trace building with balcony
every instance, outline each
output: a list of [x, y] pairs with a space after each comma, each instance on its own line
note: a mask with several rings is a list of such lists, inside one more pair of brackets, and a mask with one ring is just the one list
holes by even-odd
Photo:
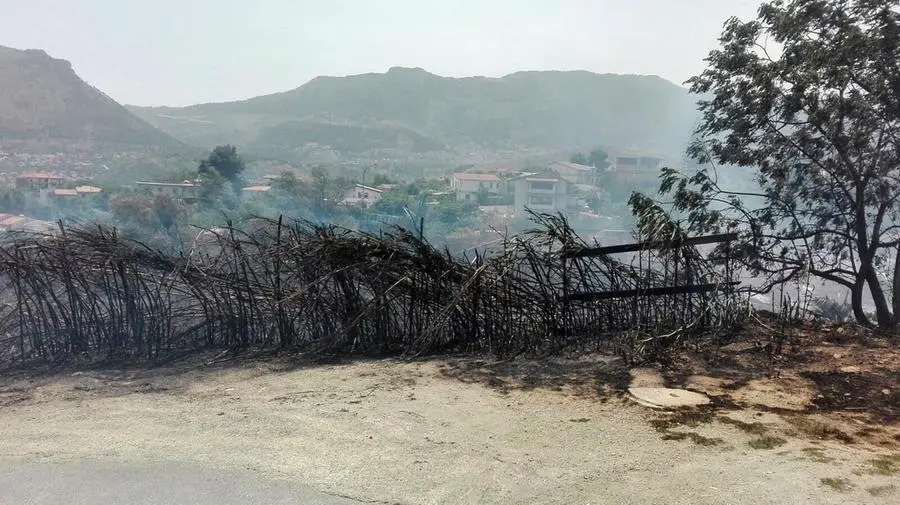
[[44, 172], [23, 173], [16, 177], [16, 189], [23, 189], [44, 190], [57, 188], [65, 182], [66, 178], [62, 176]]
[[457, 200], [466, 201], [477, 201], [479, 193], [484, 192], [493, 195], [499, 195], [501, 191], [501, 180], [497, 175], [493, 174], [465, 173], [455, 173], [451, 178], [451, 189], [455, 191]]
[[523, 213], [526, 208], [539, 212], [545, 212], [549, 213], [577, 211], [577, 199], [570, 192], [570, 183], [561, 177], [539, 176], [520, 177], [513, 182], [514, 196], [514, 206], [517, 213]]
[[348, 188], [344, 191], [341, 203], [345, 204], [369, 206], [380, 200], [385, 190], [357, 183], [352, 187]]

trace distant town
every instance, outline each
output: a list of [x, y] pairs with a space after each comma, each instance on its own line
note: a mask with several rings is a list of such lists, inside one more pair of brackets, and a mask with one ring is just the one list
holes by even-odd
[[[673, 162], [657, 155], [630, 153], [610, 157], [599, 148], [600, 158], [592, 163], [577, 152], [567, 159], [535, 163], [472, 167], [410, 180], [401, 173], [386, 173], [376, 162], [305, 166], [261, 160], [250, 163], [240, 180], [240, 190], [236, 192], [245, 208], [218, 209], [239, 219], [241, 211], [264, 215], [293, 210], [301, 217], [318, 208], [308, 200], [317, 191], [331, 213], [324, 217], [352, 216], [363, 230], [394, 225], [415, 228], [417, 221], [430, 222], [429, 210], [440, 208], [445, 212], [442, 238], [476, 246], [485, 232], [521, 229], [530, 212], [563, 214], [580, 234], [608, 243], [629, 240], [627, 199], [632, 189], [654, 190], [662, 167]], [[0, 179], [6, 187], [0, 199], [0, 231], [52, 231], [60, 220], [83, 221], [84, 209], [98, 210], [93, 217], [104, 217], [113, 226], [129, 219], [116, 213], [116, 201], [127, 197], [165, 198], [189, 210], [204, 205], [204, 183], [201, 177], [188, 168], [126, 180], [111, 181], [110, 167], [130, 158], [126, 154], [110, 161], [78, 160], [64, 154], [24, 155], [0, 151]], [[293, 198], [306, 201], [306, 206], [283, 204]], [[454, 211], [459, 219], [459, 226], [453, 226]]]

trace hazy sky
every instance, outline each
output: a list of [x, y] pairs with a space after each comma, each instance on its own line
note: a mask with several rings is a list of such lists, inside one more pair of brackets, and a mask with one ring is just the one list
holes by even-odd
[[597, 72], [655, 74], [679, 83], [703, 69], [702, 60], [715, 45], [723, 23], [729, 16], [752, 17], [760, 0], [202, 0], [0, 0], [0, 45], [43, 49], [55, 57], [68, 59], [81, 77], [123, 103], [143, 105], [183, 105], [200, 102], [233, 100], [295, 88], [318, 75], [342, 75], [384, 71], [393, 66], [418, 66], [437, 74], [449, 76], [499, 76], [519, 70], [584, 69]]

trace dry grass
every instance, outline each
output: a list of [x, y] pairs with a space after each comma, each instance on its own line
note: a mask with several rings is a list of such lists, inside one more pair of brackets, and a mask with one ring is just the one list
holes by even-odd
[[835, 460], [835, 458], [826, 455], [824, 449], [820, 447], [806, 447], [800, 450], [812, 461], [820, 463], [833, 463]]
[[670, 413], [666, 414], [650, 421], [650, 424], [658, 431], [663, 432], [680, 426], [695, 427], [711, 422], [714, 418], [715, 414], [710, 410], [702, 409], [683, 409]]
[[791, 416], [784, 419], [791, 424], [799, 435], [818, 440], [833, 440], [848, 444], [854, 444], [856, 441], [854, 437], [841, 430], [823, 422], [803, 416]]
[[787, 440], [783, 438], [775, 436], [765, 435], [748, 441], [749, 446], [754, 449], [773, 449], [786, 444]]
[[740, 430], [752, 435], [762, 436], [769, 430], [764, 424], [757, 422], [750, 422], [750, 423], [738, 420], [725, 416], [721, 416], [716, 419], [721, 423], [733, 426]]
[[886, 485], [882, 486], [876, 486], [870, 487], [866, 489], [869, 494], [877, 497], [890, 495], [895, 493], [898, 488], [894, 485]]
[[684, 432], [668, 431], [660, 438], [663, 440], [668, 440], [679, 441], [688, 440], [697, 445], [704, 446], [714, 446], [721, 445], [725, 443], [724, 439], [716, 437], [706, 437], [694, 432]]
[[823, 485], [828, 487], [835, 491], [840, 492], [848, 492], [854, 488], [853, 484], [847, 479], [843, 478], [823, 478], [819, 480]]
[[714, 418], [714, 414], [711, 410], [701, 409], [683, 409], [649, 421], [650, 425], [658, 432], [662, 434], [661, 439], [679, 441], [688, 440], [697, 445], [704, 446], [712, 446], [721, 445], [725, 443], [724, 439], [716, 437], [706, 437], [694, 432], [673, 431], [677, 428], [682, 427], [697, 427], [703, 424], [710, 423]]
[[883, 455], [868, 461], [868, 467], [865, 473], [873, 475], [880, 475], [885, 476], [900, 475], [900, 454], [896, 454], [892, 455]]

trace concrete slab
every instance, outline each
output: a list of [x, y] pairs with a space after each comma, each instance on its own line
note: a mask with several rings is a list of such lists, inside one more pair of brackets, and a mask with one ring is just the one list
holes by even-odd
[[657, 387], [631, 387], [628, 391], [631, 398], [639, 404], [652, 408], [664, 409], [669, 408], [691, 407], [703, 405], [710, 403], [710, 399], [706, 395], [682, 389], [678, 389]]

